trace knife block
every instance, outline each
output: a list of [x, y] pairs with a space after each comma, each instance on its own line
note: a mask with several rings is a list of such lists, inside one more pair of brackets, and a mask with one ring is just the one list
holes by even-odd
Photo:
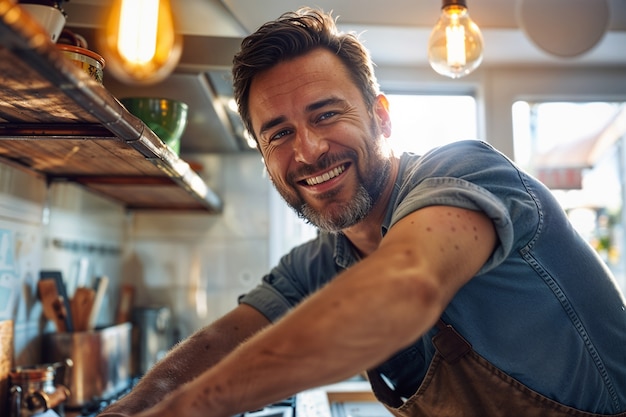
[[45, 361], [54, 362], [63, 361], [68, 358], [72, 360], [73, 366], [69, 369], [70, 375], [65, 375], [66, 383], [70, 390], [70, 396], [65, 404], [66, 408], [79, 408], [97, 403], [111, 398], [129, 387], [131, 383], [131, 348], [132, 324], [128, 322], [113, 326], [98, 329], [91, 331], [67, 333], [48, 333], [43, 336], [43, 355]]

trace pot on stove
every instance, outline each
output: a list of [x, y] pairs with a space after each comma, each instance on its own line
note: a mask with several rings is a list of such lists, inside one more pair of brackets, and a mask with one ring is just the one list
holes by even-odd
[[11, 386], [10, 391], [10, 417], [30, 417], [57, 407], [63, 404], [70, 394], [69, 389], [66, 387], [67, 383], [63, 384], [57, 383], [57, 370], [61, 369], [64, 375], [69, 375], [67, 371], [72, 365], [72, 361], [68, 359], [64, 362], [60, 362], [49, 364], [38, 365], [30, 367], [18, 367], [11, 370], [9, 377]]
[[172, 346], [174, 341], [172, 322], [172, 315], [170, 309], [165, 306], [148, 306], [146, 307], [134, 307], [132, 314], [133, 325], [134, 353], [133, 351], [135, 369], [134, 374], [138, 376], [142, 376], [158, 361], [165, 356], [168, 351]]

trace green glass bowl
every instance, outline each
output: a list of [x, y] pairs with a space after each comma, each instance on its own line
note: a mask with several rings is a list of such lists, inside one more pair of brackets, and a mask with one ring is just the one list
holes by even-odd
[[140, 119], [169, 147], [178, 155], [180, 151], [180, 139], [187, 125], [188, 113], [188, 105], [180, 101], [166, 98], [148, 97], [130, 97], [120, 99], [120, 101], [129, 112]]

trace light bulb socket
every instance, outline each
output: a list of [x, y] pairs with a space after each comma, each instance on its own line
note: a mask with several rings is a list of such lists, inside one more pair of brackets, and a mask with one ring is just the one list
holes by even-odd
[[466, 8], [467, 8], [467, 5], [466, 0], [442, 0], [442, 9], [443, 9], [449, 6], [460, 6]]

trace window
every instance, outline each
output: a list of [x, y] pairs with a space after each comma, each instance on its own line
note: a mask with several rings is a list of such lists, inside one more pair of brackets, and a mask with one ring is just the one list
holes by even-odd
[[574, 227], [597, 251], [615, 275], [621, 287], [626, 290], [625, 264], [626, 238], [623, 227], [626, 217], [622, 209], [625, 198], [624, 156], [623, 151], [626, 140], [626, 103], [604, 102], [532, 102], [520, 101], [513, 105], [514, 146], [517, 163], [535, 175], [549, 187], [567, 213]]
[[403, 152], [410, 152], [421, 154], [435, 147], [464, 139], [477, 139], [477, 107], [475, 98], [468, 95], [422, 95], [400, 94], [387, 94], [390, 104], [392, 127], [392, 135], [389, 142], [397, 155]]

